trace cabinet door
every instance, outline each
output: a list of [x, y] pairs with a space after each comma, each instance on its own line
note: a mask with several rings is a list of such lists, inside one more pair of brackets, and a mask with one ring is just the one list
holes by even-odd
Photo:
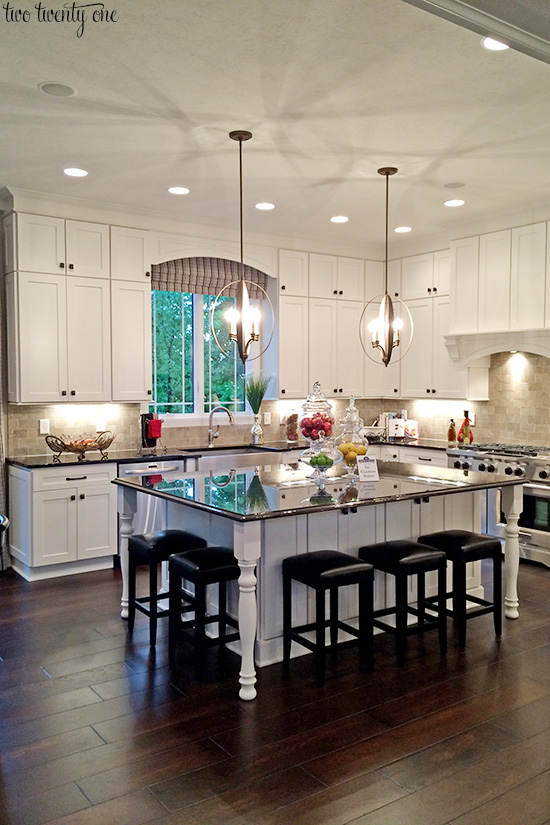
[[400, 462], [407, 463], [428, 465], [447, 468], [448, 462], [446, 452], [442, 450], [424, 450], [417, 448], [409, 448], [400, 446]]
[[368, 356], [364, 355], [364, 374], [363, 397], [374, 398], [392, 398], [396, 399], [400, 397], [400, 361], [391, 362], [386, 368], [383, 364], [381, 358], [377, 355], [377, 351], [373, 349], [373, 357], [378, 360], [373, 361]]
[[135, 401], [150, 400], [152, 396], [152, 343], [151, 320], [151, 292], [149, 284], [125, 281], [111, 281], [112, 371], [112, 400], [117, 401]]
[[403, 258], [401, 262], [401, 283], [402, 299], [407, 300], [422, 298], [432, 294], [434, 283], [433, 260], [433, 252], [420, 255], [416, 255], [411, 257]]
[[478, 327], [479, 331], [496, 331], [509, 329], [510, 317], [510, 276], [511, 254], [511, 230], [505, 230], [480, 236], [479, 303], [479, 310]]
[[108, 281], [96, 279], [71, 277], [67, 279], [68, 383], [69, 401], [109, 401], [111, 397], [110, 322], [110, 286]]
[[453, 313], [451, 320], [451, 332], [458, 333], [476, 332], [478, 328], [478, 291], [479, 269], [479, 237], [475, 236], [451, 242], [450, 250], [451, 254], [451, 278], [450, 293], [452, 300]]
[[393, 298], [402, 298], [402, 271], [401, 260], [388, 261], [388, 293]]
[[546, 264], [546, 222], [512, 229], [510, 324], [510, 329], [527, 329], [542, 328], [544, 324], [544, 315]]
[[65, 271], [65, 224], [64, 219], [20, 213], [17, 217], [18, 268], [23, 271], [47, 273], [59, 273]]
[[362, 396], [364, 383], [363, 354], [359, 336], [359, 325], [363, 307], [362, 302], [338, 300], [337, 305], [337, 386], [339, 396]]
[[117, 549], [116, 532], [117, 519], [116, 514], [116, 488], [111, 484], [101, 486], [82, 488], [78, 489], [77, 553], [77, 559], [87, 559], [116, 554]]
[[278, 311], [279, 362], [279, 394], [285, 398], [304, 398], [308, 392], [308, 299], [303, 297], [281, 296], [279, 300]]
[[62, 275], [19, 273], [19, 319], [20, 401], [36, 403], [56, 403], [67, 400], [67, 340], [66, 317], [66, 277]]
[[338, 297], [350, 301], [364, 301], [364, 262], [362, 259], [339, 257], [337, 259], [337, 273]]
[[309, 366], [310, 384], [319, 381], [326, 396], [336, 396], [338, 392], [338, 382], [339, 378], [338, 365], [338, 302], [333, 299], [309, 298]]
[[432, 370], [432, 318], [433, 300], [430, 296], [426, 298], [408, 301], [408, 307], [412, 317], [414, 328], [411, 346], [401, 362], [401, 393], [403, 397], [410, 398], [433, 397], [435, 393]]
[[333, 298], [338, 295], [338, 282], [337, 261], [336, 257], [322, 254], [310, 253], [309, 258], [309, 297]]
[[384, 268], [384, 263], [379, 261], [374, 261], [366, 260], [365, 263], [364, 302], [367, 303], [377, 296], [383, 294]]
[[280, 249], [279, 252], [279, 292], [283, 295], [291, 295], [308, 297], [309, 268], [309, 257], [307, 252]]
[[17, 268], [16, 261], [16, 248], [15, 225], [15, 214], [11, 213], [3, 218], [3, 270], [5, 274], [12, 272]]
[[76, 547], [77, 537], [77, 493], [76, 488], [62, 490], [55, 490], [33, 494], [33, 542], [31, 566], [41, 566], [75, 561], [77, 557]]
[[151, 264], [153, 260], [153, 245], [150, 232], [146, 230], [141, 230], [115, 226], [111, 226], [110, 230], [111, 274], [112, 279], [147, 282], [151, 275]]
[[66, 251], [67, 269], [69, 273], [82, 277], [110, 278], [109, 237], [109, 226], [101, 224], [67, 220], [66, 225]]
[[449, 295], [450, 291], [450, 249], [433, 252], [434, 283], [433, 294], [441, 296]]
[[432, 362], [433, 368], [433, 385], [439, 398], [466, 398], [468, 393], [468, 368], [458, 366], [450, 357], [446, 347], [444, 337], [448, 332], [451, 309], [450, 300], [448, 296], [433, 298], [433, 358]]

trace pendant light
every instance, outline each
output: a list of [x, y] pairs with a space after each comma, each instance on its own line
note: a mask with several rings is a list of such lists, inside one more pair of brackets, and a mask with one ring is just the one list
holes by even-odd
[[[247, 280], [244, 276], [245, 271], [243, 241], [243, 185], [242, 162], [242, 144], [253, 137], [252, 132], [245, 130], [234, 130], [229, 133], [229, 138], [239, 143], [239, 208], [241, 277], [237, 280], [225, 285], [217, 294], [211, 313], [211, 330], [216, 343], [221, 351], [228, 354], [221, 345], [216, 334], [213, 321], [215, 309], [219, 300], [233, 286], [236, 290], [235, 305], [225, 312], [225, 318], [229, 326], [229, 340], [236, 343], [239, 356], [244, 365], [249, 358], [251, 345], [260, 339], [261, 312], [250, 304], [249, 290], [247, 284], [262, 292], [264, 297], [268, 300], [273, 320], [273, 310], [272, 303], [267, 293], [260, 285]], [[273, 337], [274, 324], [272, 324], [271, 334], [265, 347], [250, 360], [260, 357], [270, 344]]]
[[[376, 171], [386, 177], [385, 214], [385, 248], [384, 271], [384, 294], [370, 300], [363, 310], [360, 322], [360, 338], [362, 347], [365, 353], [370, 359], [387, 367], [392, 359], [395, 350], [401, 346], [400, 359], [394, 357], [394, 361], [399, 360], [405, 355], [411, 345], [413, 330], [413, 322], [409, 309], [399, 297], [396, 302], [407, 316], [410, 330], [407, 341], [404, 348], [401, 337], [401, 331], [403, 327], [402, 319], [396, 315], [394, 303], [388, 292], [388, 254], [389, 220], [389, 177], [399, 172], [396, 167], [382, 167]], [[375, 310], [376, 314], [367, 326], [370, 334], [370, 346], [365, 340], [363, 332], [368, 314], [372, 315]], [[377, 358], [373, 358], [373, 350], [377, 352]]]

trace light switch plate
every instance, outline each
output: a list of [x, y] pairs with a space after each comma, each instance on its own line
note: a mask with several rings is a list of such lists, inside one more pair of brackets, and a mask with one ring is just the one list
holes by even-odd
[[263, 421], [264, 425], [270, 425], [271, 423], [271, 413], [269, 412], [264, 412], [263, 417]]
[[39, 434], [43, 434], [45, 435], [50, 433], [50, 423], [49, 419], [39, 419]]

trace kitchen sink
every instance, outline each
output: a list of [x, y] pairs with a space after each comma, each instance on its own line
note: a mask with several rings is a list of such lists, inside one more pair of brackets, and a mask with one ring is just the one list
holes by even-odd
[[213, 456], [218, 456], [245, 455], [257, 453], [274, 452], [278, 452], [278, 448], [252, 445], [234, 446], [229, 445], [211, 448], [206, 447], [190, 448], [181, 448], [181, 452], [185, 455], [193, 456], [199, 454], [204, 457]]
[[261, 446], [243, 445], [241, 446], [228, 446], [209, 448], [208, 447], [187, 449], [182, 450], [182, 457], [187, 470], [192, 472], [227, 471], [233, 469], [269, 464], [273, 461], [279, 451], [275, 448], [268, 448]]

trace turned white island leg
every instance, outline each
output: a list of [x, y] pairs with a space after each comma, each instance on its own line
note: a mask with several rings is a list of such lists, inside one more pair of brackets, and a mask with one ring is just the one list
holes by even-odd
[[518, 520], [523, 508], [523, 485], [502, 488], [502, 508], [506, 517], [505, 540], [505, 549], [506, 592], [504, 600], [505, 606], [505, 616], [510, 619], [515, 619], [519, 617], [519, 603], [517, 587], [517, 583], [519, 568], [519, 535]]
[[129, 539], [133, 534], [133, 521], [137, 508], [137, 491], [121, 486], [118, 489], [117, 507], [119, 515], [119, 551], [122, 580], [121, 613], [121, 618], [128, 619], [128, 572], [129, 568], [128, 545]]
[[258, 695], [255, 687], [256, 677], [254, 651], [257, 627], [257, 617], [256, 580], [255, 569], [261, 554], [261, 526], [260, 521], [234, 525], [234, 554], [240, 566], [238, 618], [241, 647], [241, 668], [239, 678], [240, 686], [239, 697], [244, 700], [252, 700]]

